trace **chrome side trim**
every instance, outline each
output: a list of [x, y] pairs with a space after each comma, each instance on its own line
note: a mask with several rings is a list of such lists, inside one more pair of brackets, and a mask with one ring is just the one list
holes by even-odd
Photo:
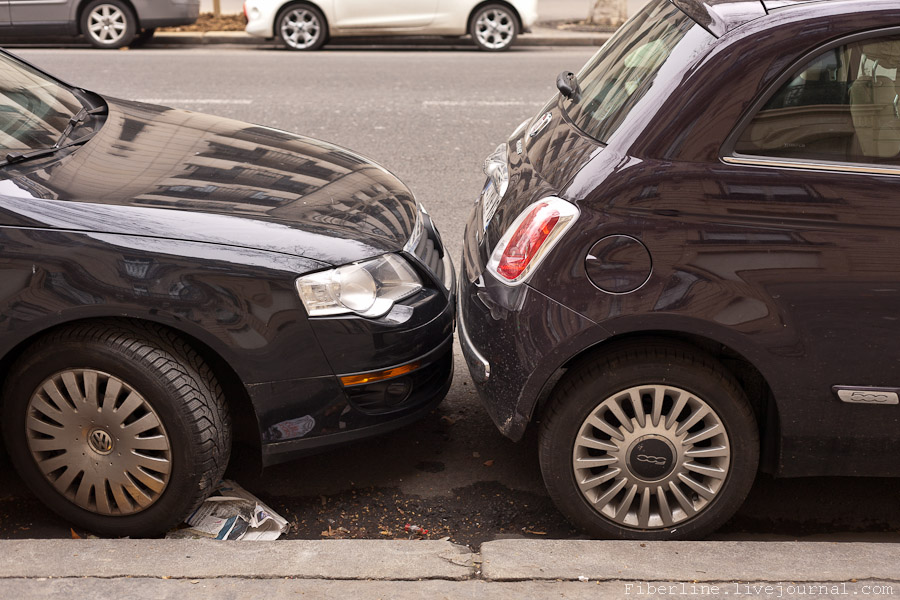
[[775, 159], [755, 158], [749, 158], [728, 156], [721, 158], [723, 162], [730, 164], [787, 168], [804, 169], [808, 170], [842, 172], [864, 174], [893, 175], [900, 175], [900, 167], [891, 168], [887, 167], [873, 167], [827, 163], [796, 161], [784, 161]]
[[[459, 298], [460, 306], [457, 307], [457, 327], [459, 334], [460, 344], [462, 348], [464, 357], [469, 365], [474, 379], [480, 383], [487, 381], [491, 373], [491, 366], [489, 362], [475, 347], [469, 336], [464, 319], [464, 312], [461, 305], [463, 296], [460, 289]], [[480, 366], [481, 373], [477, 373]], [[480, 374], [483, 377], [476, 377]]]

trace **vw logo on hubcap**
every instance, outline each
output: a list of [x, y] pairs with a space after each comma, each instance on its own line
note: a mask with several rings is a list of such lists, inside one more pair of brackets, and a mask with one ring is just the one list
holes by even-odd
[[113, 439], [104, 429], [95, 429], [88, 435], [88, 441], [92, 450], [102, 455], [107, 455], [111, 453], [113, 449]]

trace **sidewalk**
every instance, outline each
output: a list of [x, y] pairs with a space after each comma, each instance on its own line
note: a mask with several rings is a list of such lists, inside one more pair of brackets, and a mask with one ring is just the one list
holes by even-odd
[[842, 598], [846, 596], [900, 598], [900, 545], [867, 543], [775, 542], [655, 542], [504, 540], [485, 543], [478, 554], [444, 541], [341, 541], [220, 542], [201, 540], [125, 540], [30, 540], [0, 541], [0, 573], [4, 597], [20, 600], [51, 597], [188, 598], [283, 598], [304, 596], [311, 598], [507, 598], [521, 600], [544, 598], [726, 597], [781, 598]]
[[[148, 46], [152, 47], [171, 46], [232, 45], [251, 46], [262, 48], [281, 48], [275, 40], [269, 41], [240, 32], [217, 31], [213, 32], [158, 32]], [[611, 37], [611, 33], [565, 31], [539, 25], [534, 27], [530, 33], [520, 35], [514, 47], [554, 46], [600, 46]], [[420, 45], [429, 46], [472, 46], [472, 41], [464, 38], [448, 39], [437, 37], [425, 37], [393, 38], [379, 37], [377, 38], [360, 38], [334, 39], [326, 48], [338, 46], [360, 46], [371, 45], [396, 46]]]

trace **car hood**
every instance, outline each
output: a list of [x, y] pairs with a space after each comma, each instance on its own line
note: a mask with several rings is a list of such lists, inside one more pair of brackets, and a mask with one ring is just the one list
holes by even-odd
[[399, 179], [372, 161], [334, 145], [278, 130], [184, 110], [107, 98], [110, 113], [100, 131], [87, 143], [65, 156], [6, 167], [7, 181], [0, 181], [0, 225], [50, 228], [166, 238], [230, 245], [290, 254], [334, 265], [350, 262], [402, 249], [413, 231], [418, 212], [414, 196]]

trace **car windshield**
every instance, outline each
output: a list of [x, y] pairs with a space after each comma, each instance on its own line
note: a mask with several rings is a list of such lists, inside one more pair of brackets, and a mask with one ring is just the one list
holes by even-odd
[[24, 151], [52, 147], [60, 137], [72, 117], [82, 109], [82, 104], [70, 90], [26, 65], [0, 53], [0, 151]]
[[582, 131], [605, 144], [640, 98], [646, 93], [660, 68], [676, 45], [695, 23], [671, 3], [661, 1], [637, 14], [588, 62], [578, 75], [581, 95], [563, 107], [571, 120]]

